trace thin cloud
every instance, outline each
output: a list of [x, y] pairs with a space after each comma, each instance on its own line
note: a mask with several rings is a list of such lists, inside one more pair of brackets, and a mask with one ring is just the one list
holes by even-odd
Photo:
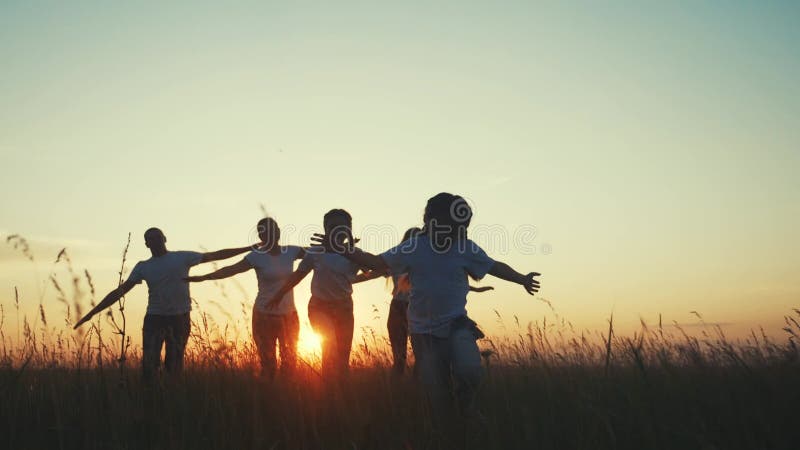
[[101, 247], [103, 244], [97, 241], [85, 239], [53, 236], [31, 235], [9, 232], [5, 230], [0, 230], [0, 262], [14, 261], [15, 262], [27, 259], [20, 247], [14, 248], [14, 243], [9, 241], [9, 237], [18, 236], [23, 239], [27, 244], [28, 250], [35, 260], [40, 261], [55, 259], [56, 255], [64, 248], [71, 252], [76, 251], [83, 251]]

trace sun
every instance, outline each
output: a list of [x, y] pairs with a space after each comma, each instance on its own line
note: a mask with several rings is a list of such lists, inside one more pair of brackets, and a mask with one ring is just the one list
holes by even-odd
[[300, 356], [308, 361], [319, 359], [321, 356], [321, 351], [322, 337], [311, 329], [303, 326], [300, 331], [297, 346], [297, 351]]

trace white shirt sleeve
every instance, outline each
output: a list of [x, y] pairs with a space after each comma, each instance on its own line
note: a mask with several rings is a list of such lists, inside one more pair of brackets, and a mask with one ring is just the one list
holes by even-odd
[[128, 277], [128, 281], [132, 281], [136, 284], [140, 284], [143, 280], [143, 276], [141, 262], [138, 262], [134, 267]]
[[390, 249], [379, 255], [388, 266], [391, 273], [401, 274], [408, 271], [410, 253], [407, 245], [404, 249], [402, 244]]
[[256, 260], [257, 255], [256, 255], [255, 251], [250, 251], [252, 252], [247, 253], [243, 259], [243, 260], [248, 262], [251, 266], [255, 266]]
[[474, 279], [479, 280], [483, 278], [495, 264], [495, 261], [486, 254], [485, 251], [472, 241], [469, 239], [466, 253], [464, 254], [466, 259], [466, 271]]
[[202, 263], [203, 254], [198, 252], [188, 251], [184, 251], [183, 254], [185, 264], [190, 267]]

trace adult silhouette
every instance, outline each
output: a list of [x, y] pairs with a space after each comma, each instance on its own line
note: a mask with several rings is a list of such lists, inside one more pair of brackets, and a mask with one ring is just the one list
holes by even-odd
[[203, 253], [191, 251], [169, 251], [166, 246], [167, 239], [161, 229], [153, 227], [148, 229], [144, 234], [145, 245], [150, 249], [152, 255], [149, 259], [137, 262], [126, 281], [106, 295], [104, 299], [75, 324], [75, 329], [119, 300], [136, 285], [145, 280], [148, 287], [148, 303], [142, 331], [142, 369], [145, 380], [150, 380], [160, 364], [162, 346], [166, 347], [164, 362], [166, 370], [172, 374], [182, 371], [185, 350], [191, 327], [190, 317], [191, 303], [189, 285], [185, 280], [191, 267], [201, 263], [230, 258], [250, 250], [251, 246], [227, 249]]

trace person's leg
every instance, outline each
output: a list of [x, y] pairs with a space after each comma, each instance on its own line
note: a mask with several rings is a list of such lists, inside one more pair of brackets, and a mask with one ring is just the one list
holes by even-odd
[[337, 358], [337, 349], [336, 328], [334, 324], [334, 320], [331, 316], [325, 304], [318, 304], [312, 299], [308, 306], [310, 324], [316, 333], [320, 335], [321, 339], [322, 363], [322, 373], [329, 374], [335, 373]]
[[407, 306], [406, 302], [393, 300], [390, 305], [390, 309], [387, 324], [390, 343], [392, 349], [393, 361], [393, 371], [398, 374], [402, 374], [406, 368], [407, 345], [407, 319], [406, 314]]
[[411, 340], [416, 362], [416, 372], [429, 403], [434, 426], [446, 421], [453, 417], [452, 398], [450, 391], [450, 363], [448, 339], [435, 337], [427, 334], [411, 334]]
[[480, 354], [474, 334], [469, 328], [454, 330], [449, 339], [452, 372], [455, 383], [455, 392], [460, 412], [464, 417], [469, 418], [480, 416], [476, 403], [477, 390], [482, 376], [482, 371]]
[[165, 367], [168, 372], [173, 374], [177, 374], [181, 372], [183, 367], [185, 351], [190, 333], [191, 324], [190, 313], [167, 317], [168, 323], [166, 334]]
[[159, 366], [161, 351], [164, 342], [165, 336], [163, 325], [160, 320], [160, 316], [146, 314], [144, 320], [142, 332], [143, 341], [142, 342], [142, 370], [143, 378], [146, 383], [152, 381]]
[[337, 308], [335, 324], [336, 328], [337, 366], [339, 373], [345, 373], [349, 371], [349, 361], [352, 347], [352, 343], [354, 332], [354, 318], [352, 304]]
[[279, 337], [280, 345], [281, 371], [286, 374], [291, 374], [296, 367], [296, 363], [297, 343], [299, 335], [299, 320], [296, 310], [282, 316], [283, 322], [282, 332]]
[[273, 377], [277, 367], [277, 362], [275, 352], [275, 346], [276, 332], [274, 324], [272, 324], [268, 314], [254, 310], [252, 319], [253, 333], [253, 337], [258, 351], [260, 362], [260, 375], [263, 376]]

